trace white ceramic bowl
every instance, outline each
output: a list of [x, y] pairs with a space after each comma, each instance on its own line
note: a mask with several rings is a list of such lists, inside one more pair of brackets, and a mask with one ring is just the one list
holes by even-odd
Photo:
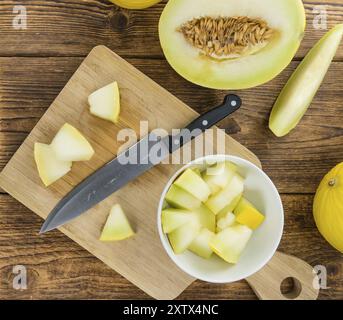
[[[268, 176], [259, 168], [250, 162], [236, 156], [216, 155], [201, 158], [194, 161], [185, 166], [176, 173], [170, 180], [162, 193], [159, 205], [157, 221], [159, 234], [163, 245], [170, 258], [186, 273], [196, 278], [207, 282], [216, 283], [228, 283], [237, 281], [246, 278], [255, 273], [268, 263], [274, 254], [280, 242], [283, 233], [284, 217], [282, 202], [276, 188]], [[164, 198], [171, 185], [180, 174], [186, 169], [190, 167], [206, 167], [205, 162], [211, 161], [218, 162], [223, 160], [230, 161], [238, 165], [240, 174], [245, 178], [245, 187], [244, 196], [254, 204], [259, 210], [265, 214], [265, 220], [261, 226], [255, 231], [240, 259], [236, 265], [228, 264], [214, 254], [209, 260], [201, 258], [187, 250], [184, 254], [177, 255], [173, 252], [167, 236], [163, 233], [161, 223], [161, 215]]]

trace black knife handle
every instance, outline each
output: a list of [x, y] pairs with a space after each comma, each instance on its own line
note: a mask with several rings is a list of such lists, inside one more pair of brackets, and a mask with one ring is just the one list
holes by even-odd
[[240, 108], [242, 103], [241, 99], [236, 95], [230, 94], [225, 97], [223, 103], [217, 107], [204, 114], [200, 116], [192, 122], [184, 129], [183, 128], [179, 134], [173, 136], [169, 136], [169, 152], [172, 153], [210, 128]]

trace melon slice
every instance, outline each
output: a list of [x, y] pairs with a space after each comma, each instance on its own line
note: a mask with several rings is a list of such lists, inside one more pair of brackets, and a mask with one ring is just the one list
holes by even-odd
[[235, 215], [231, 212], [228, 212], [220, 218], [217, 222], [217, 229], [216, 227], [217, 232], [219, 232], [235, 224], [236, 219]]
[[183, 189], [188, 192], [201, 201], [204, 202], [207, 200], [211, 193], [211, 191], [209, 187], [203, 179], [196, 173], [191, 169], [186, 169], [176, 180], [173, 184]]
[[133, 231], [127, 218], [124, 212], [119, 204], [113, 206], [103, 229], [102, 233], [100, 237], [100, 241], [117, 241], [126, 239], [134, 235], [134, 231]]
[[328, 32], [309, 52], [292, 75], [281, 92], [274, 106], [270, 117], [269, 126], [271, 130], [276, 136], [281, 137], [286, 135], [297, 126], [308, 109], [324, 78], [339, 47], [343, 34], [343, 24], [339, 24]]
[[226, 186], [230, 181], [234, 175], [237, 170], [237, 166], [234, 164], [230, 162], [220, 162], [213, 166], [207, 168], [207, 169], [204, 173], [203, 177], [204, 181], [208, 184], [211, 190], [212, 194], [216, 193]]
[[244, 198], [241, 198], [241, 199], [234, 211], [237, 223], [243, 224], [254, 230], [258, 228], [263, 222], [265, 218], [265, 216], [256, 209], [249, 201]]
[[39, 175], [41, 179], [45, 186], [48, 186], [59, 179], [65, 175], [70, 171], [72, 166], [72, 162], [68, 161], [64, 161], [57, 159], [50, 145], [39, 143], [34, 143], [34, 157], [37, 167]]
[[96, 91], [89, 96], [88, 100], [90, 107], [90, 112], [94, 115], [103, 119], [108, 120], [114, 123], [118, 122], [120, 111], [120, 96], [118, 84], [117, 82], [113, 82], [102, 88]]
[[291, 61], [299, 47], [305, 28], [306, 20], [304, 7], [301, 0], [210, 0], [169, 0], [161, 16], [159, 24], [159, 35], [162, 48], [169, 63], [180, 75], [192, 82], [202, 86], [217, 89], [240, 89], [253, 87], [264, 83], [272, 79], [282, 71]]
[[110, 1], [119, 6], [128, 9], [144, 9], [154, 5], [162, 1], [160, 0], [110, 0]]
[[63, 125], [54, 138], [51, 144], [51, 147], [57, 158], [63, 161], [89, 161], [94, 154], [94, 150], [90, 144], [87, 140], [77, 129], [67, 123]]
[[234, 225], [236, 226], [229, 227], [225, 229], [219, 233], [211, 240], [210, 245], [211, 249], [220, 257], [227, 262], [234, 264], [238, 262], [241, 254], [245, 248], [252, 235], [252, 230], [247, 227], [243, 225]]
[[188, 248], [199, 233], [201, 228], [200, 224], [196, 221], [191, 221], [181, 226], [172, 232], [168, 234], [168, 238], [173, 250], [176, 254], [180, 254], [187, 250]]
[[219, 192], [211, 197], [209, 199], [205, 204], [213, 213], [217, 214], [221, 211], [229, 206], [243, 193], [244, 185], [244, 181], [242, 177], [237, 174], [235, 174], [227, 186]]
[[204, 227], [190, 245], [188, 249], [192, 252], [199, 256], [203, 258], [208, 259], [212, 256], [213, 252], [213, 251], [210, 246], [210, 243], [215, 235], [214, 233], [209, 230], [205, 228]]
[[190, 210], [198, 208], [201, 206], [201, 201], [193, 196], [193, 195], [182, 189], [173, 184], [168, 191], [166, 195], [165, 199], [168, 203], [170, 205], [177, 208], [186, 209]]
[[199, 206], [201, 207], [192, 210], [192, 212], [194, 212], [198, 219], [201, 226], [213, 232], [215, 232], [216, 226], [216, 218], [215, 214], [204, 205]]
[[163, 210], [161, 216], [161, 221], [164, 234], [165, 233], [169, 233], [192, 220], [194, 220], [198, 219], [197, 215], [189, 211], [178, 209], [168, 208], [170, 209]]

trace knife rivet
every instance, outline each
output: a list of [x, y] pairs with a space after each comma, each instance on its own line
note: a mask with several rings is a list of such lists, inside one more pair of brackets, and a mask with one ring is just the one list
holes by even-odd
[[181, 142], [177, 139], [174, 140], [175, 145], [177, 145]]
[[205, 120], [202, 122], [203, 126], [207, 126], [208, 125], [208, 121], [206, 120]]
[[233, 100], [231, 102], [231, 106], [235, 107], [236, 105], [237, 107], [237, 101]]

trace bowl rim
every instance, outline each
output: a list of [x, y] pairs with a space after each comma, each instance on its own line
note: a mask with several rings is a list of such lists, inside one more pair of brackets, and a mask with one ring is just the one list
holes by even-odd
[[[163, 247], [170, 259], [174, 262], [177, 267], [190, 276], [196, 279], [210, 283], [226, 284], [236, 282], [247, 278], [260, 271], [264, 267], [265, 267], [272, 258], [280, 244], [283, 235], [284, 227], [284, 209], [280, 195], [275, 185], [266, 173], [258, 166], [248, 160], [238, 156], [219, 154], [217, 155], [209, 155], [197, 158], [184, 165], [172, 175], [165, 186], [160, 198], [157, 213], [157, 226], [160, 239]], [[264, 261], [256, 265], [253, 272], [242, 273], [240, 277], [231, 281], [212, 280], [192, 274], [189, 270], [185, 268], [177, 261], [176, 256], [171, 247], [170, 242], [166, 243], [165, 239], [166, 235], [164, 234], [162, 229], [161, 218], [163, 203], [167, 192], [172, 184], [179, 175], [188, 168], [198, 164], [201, 164], [207, 160], [210, 160], [215, 159], [216, 161], [237, 160], [245, 163], [261, 173], [266, 179], [274, 191], [276, 196], [275, 200], [279, 203], [281, 217], [282, 219], [280, 232], [270, 252], [264, 260]]]

